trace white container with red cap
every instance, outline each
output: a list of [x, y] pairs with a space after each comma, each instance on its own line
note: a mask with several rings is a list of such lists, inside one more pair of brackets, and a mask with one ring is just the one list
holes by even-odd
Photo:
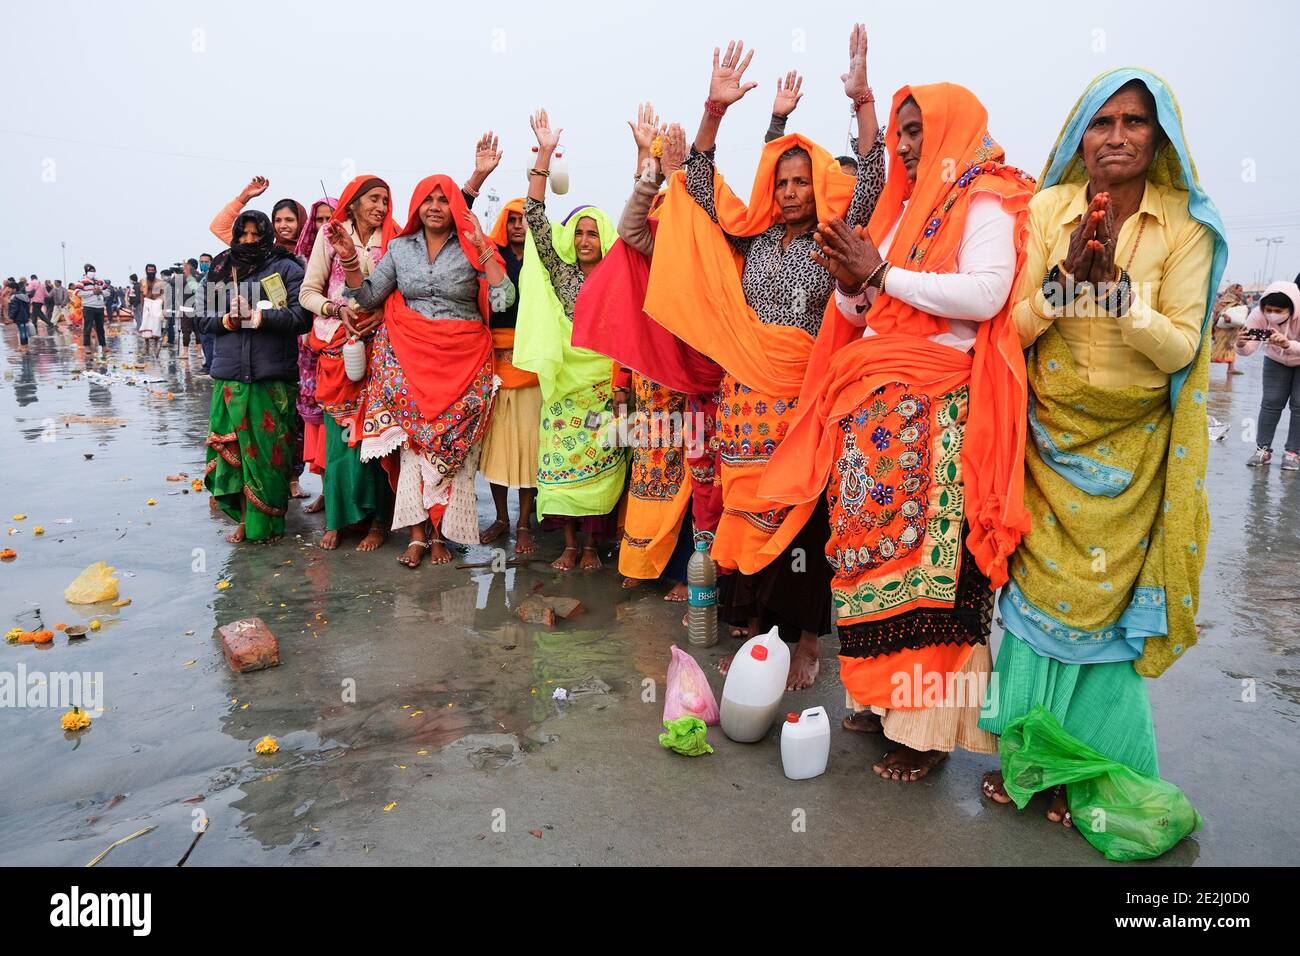
[[781, 739], [781, 753], [783, 770], [787, 779], [798, 780], [813, 778], [825, 772], [829, 756], [830, 736], [829, 718], [823, 706], [806, 709], [800, 714], [790, 712], [782, 726]]
[[720, 721], [723, 732], [731, 739], [738, 742], [755, 742], [765, 737], [779, 713], [788, 677], [791, 653], [775, 627], [766, 634], [757, 636], [746, 642], [734, 656], [724, 684], [720, 708]]

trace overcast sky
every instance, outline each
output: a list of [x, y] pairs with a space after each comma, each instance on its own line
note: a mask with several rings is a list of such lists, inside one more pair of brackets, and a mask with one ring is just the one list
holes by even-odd
[[746, 196], [780, 72], [793, 68], [805, 73], [805, 97], [789, 124], [837, 153], [845, 150], [849, 108], [838, 76], [846, 69], [848, 32], [855, 17], [868, 23], [870, 80], [882, 104], [903, 83], [958, 82], [971, 88], [989, 109], [991, 131], [1013, 163], [1037, 176], [1071, 106], [1092, 77], [1115, 66], [1142, 65], [1165, 77], [1180, 100], [1193, 159], [1230, 229], [1229, 279], [1252, 282], [1263, 267], [1264, 237], [1283, 237], [1273, 275], [1291, 279], [1300, 269], [1300, 140], [1296, 131], [1298, 6], [1291, 1], [1067, 3], [1043, 0], [995, 4], [941, 0], [908, 3], [724, 2], [663, 4], [581, 0], [445, 4], [364, 0], [97, 3], [45, 0], [7, 6], [0, 38], [8, 108], [0, 122], [1, 274], [64, 275], [60, 243], [66, 242], [67, 277], [76, 278], [87, 259], [117, 282], [150, 260], [162, 264], [221, 248], [206, 224], [255, 173], [272, 180], [257, 209], [287, 195], [307, 203], [359, 172], [376, 172], [392, 184], [398, 218], [404, 220], [411, 189], [427, 173], [445, 172], [462, 182], [472, 167], [474, 140], [488, 127], [500, 133], [506, 156], [489, 184], [504, 200], [523, 193], [534, 141], [526, 119], [531, 108], [547, 106], [571, 165], [571, 189], [552, 203], [562, 213], [580, 202], [594, 202], [616, 216], [631, 187], [635, 153], [626, 122], [644, 98], [693, 134], [707, 92], [712, 48], [738, 36], [757, 51], [747, 77], [760, 83], [724, 120], [719, 149], [720, 168]]

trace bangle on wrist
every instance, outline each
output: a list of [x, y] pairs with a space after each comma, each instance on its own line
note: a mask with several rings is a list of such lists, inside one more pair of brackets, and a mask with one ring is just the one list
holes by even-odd
[[874, 268], [864, 281], [864, 285], [880, 288], [877, 281], [887, 269], [889, 264], [887, 261], [882, 259], [880, 263]]
[[717, 118], [724, 116], [727, 110], [727, 105], [715, 101], [710, 98], [706, 98], [704, 105], [705, 111], [710, 115]]
[[472, 198], [477, 198], [479, 195], [479, 191], [471, 186], [467, 184], [462, 187], [463, 191]]
[[531, 176], [540, 176], [548, 179], [550, 174], [549, 169], [541, 169], [534, 167], [529, 170], [528, 174]]
[[866, 105], [875, 103], [874, 91], [869, 86], [864, 93], [859, 94], [853, 98], [853, 112], [855, 113]]

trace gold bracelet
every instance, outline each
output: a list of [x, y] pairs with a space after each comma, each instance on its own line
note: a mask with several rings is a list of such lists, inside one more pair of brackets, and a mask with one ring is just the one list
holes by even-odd
[[481, 252], [477, 261], [479, 265], [484, 265], [492, 258], [494, 251], [491, 245], [489, 245]]
[[888, 274], [893, 265], [887, 262], [885, 268], [881, 274], [878, 289], [880, 295], [886, 295], [885, 286]]
[[529, 170], [529, 176], [536, 175], [545, 178], [549, 178], [550, 173], [549, 170], [544, 170], [534, 167]]

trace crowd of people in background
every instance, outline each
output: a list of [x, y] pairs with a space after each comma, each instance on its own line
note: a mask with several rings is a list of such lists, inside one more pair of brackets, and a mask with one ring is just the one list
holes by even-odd
[[[115, 288], [88, 266], [78, 283], [7, 280], [7, 311], [26, 345], [28, 322], [55, 323], [79, 309], [87, 350], [119, 307], [129, 308], [147, 356], [168, 344], [186, 361], [197, 346], [213, 379], [205, 483], [237, 542], [277, 540], [307, 470], [321, 477], [323, 492], [303, 509], [322, 518], [321, 547], [377, 552], [391, 532], [403, 535], [402, 566], [448, 563], [456, 545], [513, 541], [516, 558], [532, 559], [539, 529], [563, 532], [557, 572], [596, 570], [616, 543], [623, 588], [664, 579], [669, 601], [686, 601], [686, 559], [702, 539], [722, 572], [720, 615], [735, 638], [774, 628], [793, 645], [788, 687], [807, 688], [818, 678], [818, 637], [837, 633], [849, 731], [882, 734], [895, 744], [873, 768], [883, 779], [917, 781], [957, 747], [993, 755], [1002, 736], [1044, 708], [1066, 739], [1154, 777], [1159, 773], [1147, 682], [1192, 648], [1206, 540], [1209, 365], [1265, 348], [1264, 393], [1252, 466], [1266, 465], [1282, 408], [1293, 411], [1282, 468], [1300, 471], [1300, 288], [1273, 282], [1253, 304], [1238, 285], [1217, 296], [1228, 249], [1218, 212], [1199, 186], [1172, 91], [1144, 69], [1112, 70], [1084, 89], [1038, 179], [1007, 162], [976, 94], [954, 83], [901, 87], [882, 110], [868, 82], [866, 30], [854, 27], [843, 86], [856, 125], [846, 157], [785, 128], [803, 93], [797, 73], [781, 78], [748, 200], [722, 178], [713, 147], [726, 110], [752, 90], [743, 43], [717, 50], [695, 140], [644, 103], [632, 121], [631, 192], [619, 220], [584, 202], [559, 215], [547, 201], [562, 132], [543, 109], [529, 118], [536, 143], [525, 189], [486, 229], [472, 209], [501, 155], [493, 133], [479, 139], [465, 183], [437, 173], [418, 182], [403, 210], [383, 177], [359, 174], [335, 197], [275, 200], [269, 214], [248, 207], [270, 184], [258, 176], [218, 212], [209, 229], [226, 248]], [[989, 685], [995, 701], [899, 699], [896, 676], [917, 671]], [[987, 799], [1024, 805], [1027, 783], [990, 770], [982, 784]], [[494, 519], [480, 529], [473, 480], [481, 472], [492, 490]], [[1071, 825], [1064, 786], [1055, 786], [1048, 819]], [[996, 602], [1007, 632], [995, 662], [988, 641]], [[1084, 542], [1104, 542], [1110, 558], [1102, 574]]]

